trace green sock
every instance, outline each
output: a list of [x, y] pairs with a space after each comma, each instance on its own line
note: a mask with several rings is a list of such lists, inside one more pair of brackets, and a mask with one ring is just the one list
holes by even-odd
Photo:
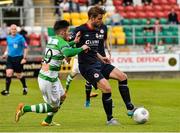
[[73, 79], [74, 78], [70, 75], [72, 74], [69, 74], [66, 80], [66, 92], [69, 88], [70, 84]]
[[53, 108], [48, 104], [46, 103], [42, 103], [40, 104], [34, 105], [28, 106], [30, 105], [25, 105], [23, 109], [24, 112], [30, 112], [43, 113], [53, 112]]
[[52, 121], [54, 114], [55, 113], [49, 112], [47, 116], [44, 121], [50, 124]]

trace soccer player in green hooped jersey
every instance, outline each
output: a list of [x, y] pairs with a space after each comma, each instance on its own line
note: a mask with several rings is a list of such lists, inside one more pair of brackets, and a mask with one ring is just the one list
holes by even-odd
[[61, 21], [56, 21], [54, 25], [54, 30], [56, 34], [57, 35], [51, 38], [50, 38], [46, 47], [44, 58], [42, 63], [42, 67], [39, 73], [38, 77], [38, 81], [39, 87], [42, 93], [45, 103], [41, 103], [36, 105], [31, 105], [31, 106], [20, 103], [17, 108], [16, 110], [15, 121], [18, 122], [21, 116], [28, 112], [45, 113], [47, 113], [47, 117], [42, 121], [41, 125], [43, 126], [56, 125], [60, 125], [58, 124], [53, 122], [52, 120], [54, 115], [59, 109], [65, 98], [66, 97], [65, 92], [58, 77], [59, 72], [62, 61], [65, 57], [71, 57], [76, 55], [80, 53], [81, 52], [86, 52], [90, 48], [86, 45], [81, 46], [83, 47], [78, 48], [74, 48], [70, 47], [72, 46], [79, 42], [80, 37], [80, 33], [77, 33], [75, 38], [73, 42], [69, 42], [65, 41], [67, 40], [69, 36], [68, 31], [69, 27], [69, 23], [68, 22], [64, 20], [59, 20]]

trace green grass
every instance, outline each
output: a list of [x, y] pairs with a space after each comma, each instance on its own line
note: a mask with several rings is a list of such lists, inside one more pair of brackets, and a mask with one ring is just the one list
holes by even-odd
[[[91, 107], [87, 109], [84, 105], [85, 94], [84, 87], [85, 80], [74, 80], [71, 85], [71, 87], [66, 100], [61, 108], [54, 118], [54, 121], [61, 123], [61, 126], [57, 127], [41, 127], [40, 124], [46, 115], [44, 114], [28, 113], [23, 116], [19, 122], [20, 123], [15, 123], [14, 120], [15, 109], [19, 102], [23, 102], [27, 104], [37, 104], [43, 101], [36, 79], [27, 79], [27, 83], [29, 88], [29, 92], [27, 96], [22, 96], [22, 88], [19, 80], [13, 79], [11, 86], [11, 94], [8, 96], [0, 96], [0, 131], [7, 132], [7, 131], [14, 132], [67, 132], [71, 131], [76, 132], [138, 132], [180, 132], [180, 79], [167, 79], [145, 80], [129, 80], [129, 85], [131, 92], [132, 100], [136, 105], [140, 106], [142, 105], [149, 110], [150, 114], [150, 118], [148, 122], [144, 124], [140, 125], [137, 124], [131, 119], [126, 115], [126, 110], [118, 91], [117, 87], [117, 83], [111, 80], [111, 84], [113, 89], [112, 95], [115, 107], [113, 111], [114, 116], [120, 121], [121, 125], [117, 126], [106, 126], [105, 122], [106, 120], [104, 111], [102, 107], [101, 98], [101, 93], [98, 89], [99, 97], [91, 99]], [[5, 81], [0, 79], [0, 88], [4, 88]], [[65, 82], [63, 79], [63, 86]]]

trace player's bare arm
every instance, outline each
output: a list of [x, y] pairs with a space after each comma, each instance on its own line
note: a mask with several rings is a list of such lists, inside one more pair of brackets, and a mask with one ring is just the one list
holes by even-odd
[[2, 54], [2, 59], [5, 59], [7, 56], [8, 50], [7, 46], [3, 55]]
[[109, 57], [110, 60], [111, 58], [111, 50], [109, 42], [110, 41], [106, 42], [105, 43]]
[[98, 59], [99, 59], [104, 63], [110, 64], [110, 59], [107, 57], [105, 57], [101, 56], [98, 52], [97, 55]]
[[21, 64], [25, 64], [27, 61], [28, 48], [25, 48], [24, 51], [23, 59], [21, 60]]

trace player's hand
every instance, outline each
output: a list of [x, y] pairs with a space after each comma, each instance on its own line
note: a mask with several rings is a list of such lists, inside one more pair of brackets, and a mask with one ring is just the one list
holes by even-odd
[[103, 60], [108, 64], [112, 63], [111, 62], [111, 60], [107, 57]]
[[[111, 55], [110, 53], [107, 57], [109, 61], [108, 60], [109, 63], [107, 64], [111, 64]], [[106, 59], [105, 58], [105, 60], [106, 60]]]
[[23, 58], [21, 61], [21, 64], [25, 64], [27, 61], [27, 60]]
[[90, 49], [90, 47], [84, 44], [81, 48], [83, 48], [84, 52], [87, 53]]
[[103, 57], [102, 59], [103, 63], [105, 63], [110, 64], [111, 62], [109, 58], [107, 57]]
[[81, 34], [80, 30], [79, 33], [78, 31], [74, 40], [75, 43], [78, 43], [80, 39], [81, 35]]
[[111, 61], [111, 53], [109, 53], [109, 58]]
[[65, 59], [68, 64], [70, 63], [71, 59], [71, 57], [66, 57]]

